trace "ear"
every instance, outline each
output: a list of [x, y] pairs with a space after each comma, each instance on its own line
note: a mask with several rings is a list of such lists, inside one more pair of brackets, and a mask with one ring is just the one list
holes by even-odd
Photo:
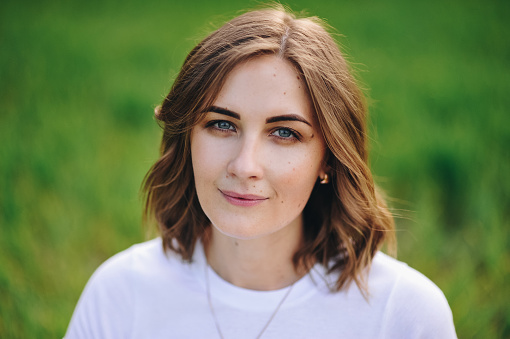
[[331, 173], [331, 168], [329, 165], [330, 151], [327, 149], [324, 156], [319, 173], [319, 178], [324, 178], [325, 175]]
[[329, 173], [331, 172], [331, 167], [324, 162], [319, 171], [319, 181], [321, 184], [325, 184], [329, 183], [331, 177]]
[[154, 112], [155, 116], [157, 120], [161, 120], [161, 110], [162, 106], [160, 105], [159, 105], [155, 107]]

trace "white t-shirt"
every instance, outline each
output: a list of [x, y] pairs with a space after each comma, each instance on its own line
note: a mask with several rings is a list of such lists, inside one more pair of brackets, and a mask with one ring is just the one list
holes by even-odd
[[[191, 263], [183, 262], [174, 252], [164, 253], [161, 238], [133, 246], [112, 257], [97, 269], [86, 286], [73, 315], [65, 338], [220, 338], [207, 299], [205, 273], [207, 268], [213, 306], [224, 338], [255, 338], [265, 325], [289, 288], [273, 291], [257, 291], [240, 288], [225, 281], [207, 266], [202, 246], [198, 243]], [[451, 311], [443, 294], [436, 285], [420, 273], [400, 262], [382, 253], [376, 253], [368, 278], [369, 297], [368, 302], [354, 283], [339, 292], [330, 292], [326, 284], [334, 282], [334, 277], [326, 275], [323, 266], [317, 265], [296, 283], [263, 334], [261, 338], [456, 338]]]

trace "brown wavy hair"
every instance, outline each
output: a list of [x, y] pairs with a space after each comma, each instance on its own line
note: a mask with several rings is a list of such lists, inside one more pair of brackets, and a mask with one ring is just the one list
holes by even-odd
[[294, 254], [294, 266], [309, 268], [317, 261], [330, 271], [340, 273], [334, 289], [339, 290], [354, 280], [363, 292], [367, 292], [363, 272], [386, 239], [394, 249], [395, 240], [393, 218], [374, 183], [368, 164], [366, 125], [367, 111], [364, 97], [358, 86], [346, 61], [324, 23], [316, 17], [299, 18], [278, 4], [268, 8], [248, 12], [233, 19], [201, 41], [188, 55], [168, 95], [156, 110], [156, 118], [164, 130], [161, 145], [161, 156], [146, 175], [143, 188], [146, 194], [145, 217], [154, 217], [158, 224], [165, 248], [177, 252], [185, 260], [191, 260], [197, 240], [202, 237], [210, 224], [199, 203], [194, 185], [190, 149], [190, 130], [199, 121], [204, 109], [213, 103], [230, 71], [244, 61], [263, 55], [275, 55], [292, 63], [305, 81], [323, 136], [328, 148], [326, 157], [331, 180], [329, 185], [316, 184], [304, 209], [304, 245]]

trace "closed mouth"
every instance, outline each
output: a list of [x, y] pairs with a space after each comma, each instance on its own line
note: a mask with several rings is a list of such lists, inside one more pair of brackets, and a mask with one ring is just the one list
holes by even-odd
[[229, 191], [225, 191], [219, 190], [222, 194], [231, 198], [244, 200], [248, 200], [257, 201], [266, 200], [267, 198], [263, 196], [254, 195], [250, 194], [240, 194], [235, 192]]
[[240, 194], [235, 192], [229, 191], [225, 191], [219, 190], [220, 192], [227, 201], [233, 205], [245, 207], [249, 207], [257, 205], [263, 202], [269, 198], [257, 195], [247, 194]]

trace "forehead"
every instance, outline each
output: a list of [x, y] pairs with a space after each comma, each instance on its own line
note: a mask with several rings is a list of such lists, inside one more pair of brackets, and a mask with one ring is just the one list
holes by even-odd
[[288, 61], [273, 55], [266, 55], [253, 58], [238, 65], [228, 74], [222, 87], [214, 103], [215, 106], [219, 106], [241, 113], [256, 113], [277, 114], [290, 113], [303, 115], [311, 119], [314, 114], [305, 82], [294, 66]]

